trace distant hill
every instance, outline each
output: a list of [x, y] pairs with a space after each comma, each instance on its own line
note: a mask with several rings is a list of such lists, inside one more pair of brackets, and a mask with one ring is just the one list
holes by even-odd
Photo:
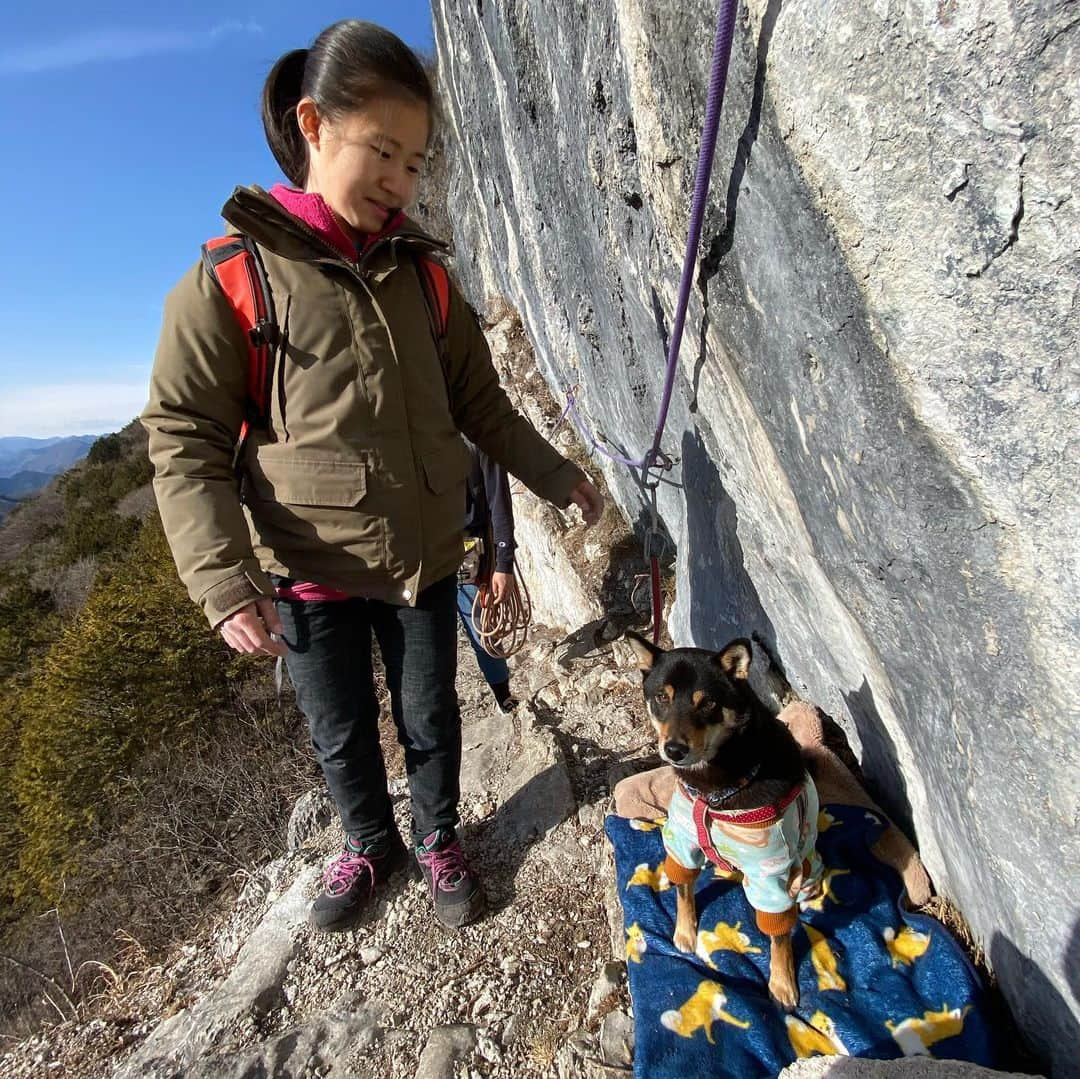
[[[83, 458], [98, 437], [91, 435], [36, 439], [17, 437], [0, 437], [0, 478], [12, 477], [19, 473], [32, 472], [44, 474], [47, 478], [64, 471]], [[0, 493], [6, 493], [1, 487]]]
[[0, 437], [0, 523], [22, 499], [43, 489], [51, 479], [64, 472], [84, 458], [98, 436], [64, 436], [42, 439], [22, 437]]
[[53, 474], [40, 471], [24, 470], [10, 475], [0, 476], [0, 498], [12, 500], [17, 500], [27, 494], [38, 491], [53, 478]]

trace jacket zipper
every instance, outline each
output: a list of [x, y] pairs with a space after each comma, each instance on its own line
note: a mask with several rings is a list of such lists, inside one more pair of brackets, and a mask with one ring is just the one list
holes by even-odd
[[288, 443], [290, 439], [286, 414], [286, 398], [285, 391], [287, 354], [292, 295], [287, 295], [283, 323], [279, 330], [280, 337], [276, 360], [274, 365], [278, 414], [284, 442]]

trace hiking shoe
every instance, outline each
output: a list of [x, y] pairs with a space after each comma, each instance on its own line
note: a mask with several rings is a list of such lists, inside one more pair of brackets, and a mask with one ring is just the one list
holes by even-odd
[[475, 920], [483, 913], [485, 902], [478, 878], [469, 865], [454, 830], [450, 828], [441, 828], [430, 834], [416, 846], [415, 855], [424, 878], [430, 890], [436, 915], [443, 924], [451, 928], [460, 928]]
[[376, 887], [386, 882], [390, 876], [409, 865], [408, 853], [403, 843], [396, 837], [376, 844], [369, 843], [355, 850], [349, 840], [341, 853], [328, 864], [323, 875], [323, 891], [311, 904], [309, 919], [319, 930], [333, 932], [346, 930], [355, 924], [373, 897]]
[[520, 701], [511, 693], [509, 680], [494, 684], [490, 688], [496, 700], [498, 709], [504, 714], [511, 714], [518, 708]]

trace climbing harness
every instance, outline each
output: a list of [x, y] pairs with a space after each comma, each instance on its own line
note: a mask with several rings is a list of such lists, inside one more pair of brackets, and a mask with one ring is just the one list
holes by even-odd
[[643, 488], [650, 494], [651, 522], [644, 541], [644, 553], [650, 567], [653, 618], [652, 635], [654, 644], [659, 642], [662, 613], [660, 560], [668, 543], [667, 536], [660, 527], [657, 506], [657, 492], [665, 474], [673, 467], [674, 461], [662, 451], [661, 444], [668, 418], [701, 235], [714, 158], [719, 120], [725, 89], [738, 0], [720, 0], [711, 66], [704, 127], [696, 170], [693, 200], [681, 279], [669, 346], [663, 391], [650, 448], [640, 459], [632, 459], [610, 450], [589, 431], [576, 405], [573, 389], [567, 396], [567, 412], [589, 446], [612, 461], [641, 472]]
[[519, 652], [526, 640], [532, 617], [531, 599], [523, 577], [515, 559], [513, 575], [502, 603], [484, 605], [490, 593], [490, 582], [478, 582], [478, 590], [472, 606], [472, 620], [477, 637], [485, 651], [493, 657], [505, 659]]

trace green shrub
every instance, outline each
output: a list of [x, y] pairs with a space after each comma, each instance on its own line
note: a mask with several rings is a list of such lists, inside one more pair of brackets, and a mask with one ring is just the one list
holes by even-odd
[[121, 517], [109, 504], [80, 502], [69, 508], [64, 524], [56, 534], [56, 548], [49, 562], [51, 569], [60, 570], [83, 558], [94, 557], [105, 562], [129, 550], [140, 530], [141, 522], [136, 519]]
[[125, 446], [124, 441], [118, 433], [113, 433], [98, 438], [91, 446], [86, 458], [88, 465], [98, 465], [119, 460], [125, 455]]
[[18, 867], [11, 873], [15, 898], [38, 894], [52, 902], [58, 895], [63, 877], [77, 864], [82, 844], [110, 811], [111, 783], [149, 744], [183, 745], [227, 693], [228, 654], [181, 588], [159, 521], [152, 517], [143, 527], [125, 560], [117, 563], [110, 577], [96, 585], [77, 619], [64, 628], [52, 646], [33, 664], [26, 686], [9, 700], [19, 741], [10, 784], [17, 811]]
[[8, 567], [0, 570], [0, 680], [5, 680], [17, 672], [34, 649], [49, 641], [55, 632], [56, 622], [51, 594], [47, 591], [34, 587], [23, 574]]

